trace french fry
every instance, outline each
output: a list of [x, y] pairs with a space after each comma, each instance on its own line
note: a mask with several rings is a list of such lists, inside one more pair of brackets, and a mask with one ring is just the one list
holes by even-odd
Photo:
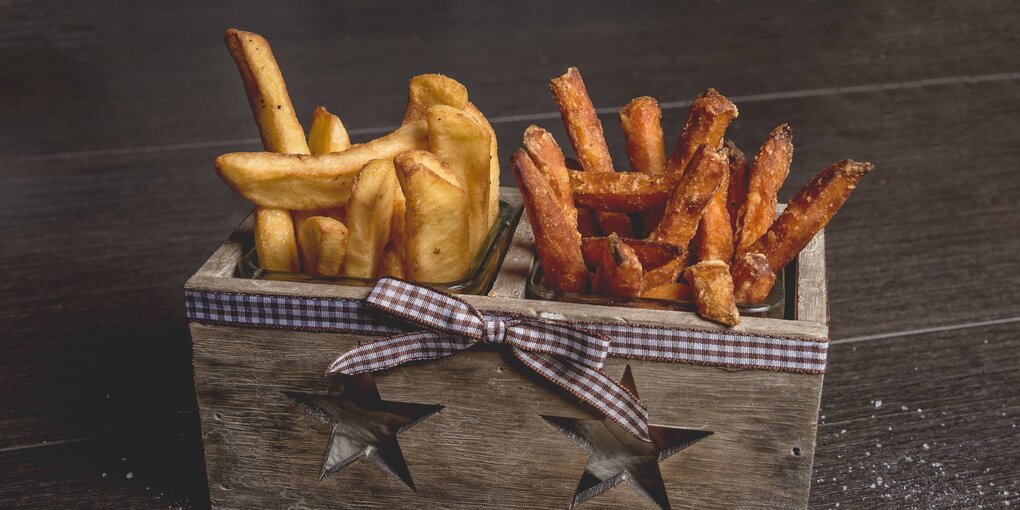
[[693, 301], [694, 294], [692, 289], [689, 285], [682, 283], [674, 282], [663, 284], [659, 286], [643, 290], [639, 297], [645, 298], [675, 301]]
[[789, 172], [793, 154], [792, 129], [785, 123], [772, 130], [757, 154], [749, 175], [747, 199], [739, 216], [741, 220], [736, 250], [738, 254], [746, 251], [769, 229], [775, 218], [778, 193]]
[[700, 145], [707, 145], [713, 149], [721, 148], [726, 130], [733, 119], [740, 115], [735, 105], [715, 90], [710, 88], [697, 96], [689, 108], [684, 127], [667, 163], [666, 174], [678, 174], [684, 172]]
[[578, 220], [578, 211], [575, 207], [573, 193], [563, 153], [550, 133], [544, 129], [531, 124], [525, 131], [523, 142], [524, 147], [533, 161], [548, 181], [556, 197], [568, 226], [573, 227], [572, 232], [579, 243], [581, 240], [581, 233], [577, 230]]
[[405, 263], [407, 276], [413, 281], [435, 283], [456, 281], [466, 276], [470, 260], [468, 249], [468, 200], [467, 193], [447, 165], [432, 153], [422, 150], [415, 150], [399, 154], [394, 160], [400, 185], [406, 199], [406, 212], [405, 217], [406, 239]]
[[665, 164], [666, 160], [661, 123], [661, 110], [656, 100], [647, 96], [634, 98], [630, 103], [621, 110], [620, 115], [621, 126], [627, 142], [627, 151], [632, 171], [650, 174], [662, 174], [665, 170]]
[[346, 221], [346, 209], [342, 207], [311, 210], [299, 210], [291, 211], [291, 215], [294, 221], [295, 227], [299, 234], [302, 224], [310, 218], [317, 216], [323, 216], [332, 218], [343, 223]]
[[313, 274], [327, 276], [336, 276], [344, 262], [348, 244], [348, 231], [344, 224], [332, 218], [321, 216], [315, 216], [302, 223], [299, 236], [301, 244], [301, 250], [305, 271]]
[[602, 261], [596, 273], [593, 285], [601, 292], [615, 297], [637, 297], [641, 291], [643, 268], [634, 250], [620, 240], [616, 234], [612, 234], [607, 238], [609, 249], [603, 253]]
[[402, 124], [406, 124], [425, 120], [428, 110], [432, 107], [438, 105], [445, 105], [463, 110], [468, 103], [468, 93], [466, 87], [455, 80], [440, 74], [422, 74], [411, 78], [408, 85], [409, 95], [408, 104]]
[[727, 167], [725, 155], [707, 145], [702, 145], [691, 160], [688, 170], [684, 172], [669, 199], [661, 221], [649, 237], [650, 240], [665, 242], [686, 248], [695, 233], [703, 211], [718, 189]]
[[[560, 111], [568, 135], [572, 142], [582, 170], [592, 172], [613, 172], [612, 160], [604, 136], [603, 129], [579, 71], [572, 67], [564, 74], [550, 81], [550, 86]], [[629, 216], [602, 211], [595, 213], [600, 227], [606, 233], [612, 232], [627, 237], [633, 237], [633, 230]]]
[[[679, 247], [671, 244], [637, 239], [621, 238], [620, 241], [628, 245], [636, 254], [643, 267], [655, 268], [666, 264], [675, 259], [686, 259], [686, 253]], [[609, 242], [607, 237], [584, 237], [581, 246], [583, 259], [587, 267], [593, 270], [600, 264], [604, 254], [609, 251]]]
[[586, 267], [578, 244], [564, 241], [573, 238], [572, 229], [565, 219], [561, 208], [549, 183], [527, 153], [522, 149], [515, 152], [511, 159], [515, 179], [520, 190], [534, 234], [536, 249], [544, 269], [546, 286], [555, 291], [564, 292], [582, 292], [588, 285], [590, 275]]
[[239, 152], [224, 154], [216, 159], [216, 169], [221, 179], [239, 195], [259, 205], [289, 209], [320, 209], [346, 205], [354, 178], [364, 165], [374, 159], [390, 159], [405, 151], [428, 148], [428, 133], [425, 121], [406, 124], [388, 135], [363, 144], [354, 145], [342, 152], [310, 156], [304, 155]]
[[464, 112], [451, 106], [437, 105], [427, 111], [430, 151], [446, 163], [468, 195], [468, 252], [472, 258], [479, 250], [490, 229], [489, 215], [490, 185], [490, 143], [488, 131]]
[[710, 260], [700, 262], [687, 268], [685, 272], [685, 278], [694, 290], [694, 299], [697, 306], [699, 315], [703, 318], [731, 326], [739, 324], [739, 315], [736, 305], [733, 282], [731, 278], [728, 265], [724, 262], [719, 260]]
[[297, 273], [301, 271], [300, 260], [296, 240], [294, 223], [290, 214], [287, 210], [274, 208], [255, 208], [255, 245], [260, 267], [268, 270], [292, 272]]
[[311, 154], [323, 154], [342, 151], [348, 149], [351, 145], [349, 135], [339, 117], [331, 113], [324, 107], [320, 106], [313, 111], [312, 123], [309, 129], [308, 143]]
[[686, 267], [686, 257], [678, 257], [658, 267], [646, 271], [642, 276], [642, 289], [649, 289], [676, 282]]
[[[249, 104], [259, 130], [264, 149], [271, 152], [309, 154], [309, 149], [304, 136], [304, 131], [297, 118], [281, 72], [268, 42], [260, 35], [229, 28], [225, 33], [225, 43], [236, 64], [244, 85]], [[297, 234], [293, 223], [288, 230], [280, 211], [266, 211], [261, 214], [263, 221], [271, 224], [255, 231], [256, 250], [265, 269], [289, 271], [300, 264], [297, 241]], [[256, 206], [256, 217], [260, 216], [260, 207]]]
[[771, 269], [765, 256], [759, 253], [744, 253], [736, 257], [731, 268], [735, 299], [738, 303], [749, 304], [757, 304], [763, 302], [768, 296], [777, 278], [776, 272]]
[[580, 205], [602, 211], [635, 212], [655, 208], [661, 208], [668, 200], [677, 181], [673, 176], [653, 175], [631, 172], [617, 172], [599, 173], [567, 170], [575, 202]]
[[500, 209], [500, 169], [498, 151], [498, 146], [495, 132], [488, 120], [477, 108], [473, 103], [468, 102], [463, 111], [485, 128], [489, 135], [490, 144], [489, 155], [489, 190], [488, 213], [488, 224], [492, 225], [496, 220], [499, 215]]
[[398, 187], [394, 190], [393, 213], [390, 232], [390, 238], [384, 250], [380, 275], [405, 279], [405, 271], [406, 231], [405, 224], [406, 200], [401, 189]]
[[730, 217], [731, 227], [735, 238], [737, 234], [740, 220], [740, 212], [747, 197], [748, 191], [748, 175], [749, 169], [745, 155], [732, 141], [727, 140], [723, 146], [727, 149], [729, 172], [727, 199], [727, 209]]
[[719, 151], [727, 156], [727, 168], [723, 173], [722, 182], [705, 209], [699, 222], [697, 238], [698, 240], [695, 252], [697, 261], [719, 260], [729, 263], [733, 257], [734, 243], [733, 231], [727, 208], [728, 184], [729, 177], [728, 150], [724, 148]]
[[355, 179], [347, 209], [347, 220], [348, 238], [353, 248], [349, 251], [343, 270], [345, 276], [360, 278], [372, 278], [381, 264], [384, 247], [389, 240], [393, 214], [395, 190], [400, 189], [394, 164], [390, 159], [372, 160], [364, 166]]

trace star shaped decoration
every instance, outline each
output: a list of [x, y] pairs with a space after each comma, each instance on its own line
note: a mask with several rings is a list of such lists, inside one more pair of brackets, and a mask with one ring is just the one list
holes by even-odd
[[395, 436], [442, 409], [442, 405], [396, 402], [382, 400], [372, 374], [351, 375], [340, 394], [316, 394], [288, 391], [283, 391], [284, 395], [321, 422], [333, 426], [319, 476], [319, 481], [342, 469], [361, 457], [366, 457], [387, 473], [399, 480], [412, 491], [416, 490], [407, 465]]
[[[602, 419], [582, 419], [548, 416], [541, 416], [549, 423], [590, 454], [589, 459], [570, 505], [573, 508], [626, 481], [638, 492], [647, 497], [661, 509], [670, 510], [670, 505], [659, 467], [660, 462], [713, 433], [708, 431], [659, 426], [649, 426], [651, 442], [645, 442], [635, 437], [614, 422], [603, 416]], [[625, 370], [621, 384], [636, 395], [638, 395], [629, 364]]]

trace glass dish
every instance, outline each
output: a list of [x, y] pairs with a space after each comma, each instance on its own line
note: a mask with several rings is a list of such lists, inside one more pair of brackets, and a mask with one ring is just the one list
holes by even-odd
[[[431, 287], [452, 293], [467, 294], [485, 294], [494, 281], [505, 254], [510, 244], [515, 227], [521, 216], [523, 205], [513, 206], [501, 200], [499, 214], [483, 244], [487, 249], [480, 250], [469, 267], [469, 276], [461, 280], [443, 283], [417, 282]], [[260, 267], [254, 246], [249, 246], [239, 262], [236, 271], [236, 276], [243, 278], [359, 286], [371, 286], [375, 284], [376, 279], [355, 278], [342, 276], [322, 276], [280, 271], [265, 270]]]
[[[530, 297], [544, 300], [569, 302], [598, 305], [686, 311], [697, 312], [697, 307], [693, 301], [677, 301], [647, 298], [617, 298], [591, 294], [569, 293], [556, 292], [544, 286], [542, 267], [537, 256], [533, 263], [527, 283], [527, 290]], [[737, 305], [739, 313], [744, 316], [776, 318], [783, 319], [786, 314], [785, 306], [786, 286], [786, 271], [782, 271], [777, 274], [776, 281], [765, 302], [761, 304], [751, 305]]]

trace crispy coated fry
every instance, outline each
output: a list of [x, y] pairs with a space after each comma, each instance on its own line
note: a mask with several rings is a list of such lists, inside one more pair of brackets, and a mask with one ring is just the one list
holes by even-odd
[[440, 74], [422, 74], [414, 77], [408, 82], [409, 96], [407, 109], [403, 120], [403, 124], [424, 120], [429, 108], [438, 105], [446, 105], [463, 110], [468, 103], [468, 93], [466, 87], [455, 80]]
[[406, 199], [405, 227], [406, 231], [405, 263], [407, 275], [413, 281], [435, 283], [456, 281], [466, 276], [470, 260], [467, 229], [468, 201], [467, 193], [446, 164], [430, 152], [415, 150], [399, 154], [394, 160], [400, 185]]
[[749, 304], [757, 304], [763, 302], [769, 294], [777, 278], [776, 272], [771, 269], [765, 256], [759, 253], [745, 253], [736, 257], [731, 268], [735, 298], [738, 303]]
[[739, 113], [735, 105], [715, 90], [710, 88], [698, 95], [689, 108], [684, 128], [674, 148], [667, 165], [666, 173], [671, 174], [682, 173], [691, 161], [696, 151], [700, 145], [707, 145], [713, 149], [721, 148], [726, 130], [733, 119], [737, 117]]
[[792, 129], [786, 124], [782, 124], [773, 130], [762, 145], [756, 157], [749, 175], [748, 192], [745, 204], [740, 215], [741, 220], [736, 250], [738, 254], [746, 251], [769, 229], [775, 218], [778, 193], [789, 172], [793, 154]]
[[514, 153], [511, 160], [515, 179], [520, 190], [534, 234], [536, 249], [544, 269], [546, 286], [553, 290], [561, 292], [581, 292], [587, 287], [590, 275], [584, 263], [579, 244], [564, 241], [572, 238], [572, 228], [567, 223], [550, 184], [525, 151], [521, 149]]
[[699, 315], [703, 318], [731, 326], [739, 324], [739, 314], [735, 304], [734, 289], [728, 266], [725, 262], [717, 260], [709, 260], [700, 262], [687, 268], [685, 272], [685, 278], [692, 287], [694, 291], [695, 302], [698, 308]]
[[677, 181], [673, 176], [655, 176], [641, 173], [627, 172], [598, 173], [568, 170], [568, 174], [576, 203], [593, 209], [623, 212], [634, 212], [661, 207], [666, 204]]
[[[671, 244], [637, 239], [621, 238], [620, 240], [634, 250], [643, 267], [654, 268], [662, 266], [677, 258], [686, 259], [686, 253], [680, 248]], [[593, 270], [600, 264], [604, 253], [609, 252], [609, 242], [607, 237], [587, 237], [582, 239], [582, 255], [586, 265]]]
[[260, 267], [267, 270], [284, 271], [297, 273], [301, 271], [300, 261], [295, 233], [294, 223], [289, 212], [283, 209], [271, 208], [255, 208], [255, 245], [259, 260]]
[[642, 289], [649, 289], [676, 282], [686, 267], [686, 257], [678, 257], [658, 267], [646, 271], [642, 277]]
[[705, 208], [720, 186], [723, 176], [727, 171], [726, 156], [704, 144], [697, 151], [689, 166], [688, 170], [684, 172], [670, 197], [661, 221], [649, 237], [650, 240], [666, 242], [682, 247], [686, 247], [695, 233], [700, 219]]
[[729, 174], [727, 196], [727, 210], [730, 217], [731, 227], [735, 238], [738, 231], [740, 212], [747, 197], [748, 189], [748, 174], [749, 170], [746, 158], [742, 151], [731, 141], [727, 140], [724, 145], [727, 150], [728, 158]]
[[308, 145], [312, 154], [323, 154], [342, 151], [348, 149], [351, 145], [349, 135], [339, 117], [331, 113], [324, 107], [320, 106], [313, 111], [312, 123], [309, 130]]
[[580, 243], [581, 235], [576, 227], [578, 223], [578, 211], [574, 204], [574, 198], [565, 164], [564, 155], [552, 136], [549, 132], [535, 125], [530, 125], [525, 132], [523, 142], [524, 147], [533, 161], [548, 181], [559, 203], [568, 226], [572, 226], [576, 238]]
[[364, 166], [355, 179], [347, 209], [347, 217], [348, 237], [352, 247], [347, 256], [343, 271], [344, 276], [359, 278], [371, 278], [376, 275], [381, 262], [384, 246], [389, 241], [394, 209], [395, 190], [400, 190], [393, 161], [386, 159], [372, 160]]
[[393, 213], [389, 240], [384, 249], [380, 274], [382, 276], [390, 276], [400, 278], [405, 278], [405, 270], [406, 230], [405, 226], [406, 200], [401, 189], [397, 187], [394, 191]]
[[693, 290], [688, 284], [674, 282], [668, 283], [642, 291], [640, 297], [654, 299], [660, 299], [674, 301], [694, 301], [694, 295]]
[[317, 209], [344, 206], [350, 195], [350, 188], [355, 176], [366, 163], [374, 159], [390, 159], [402, 152], [418, 148], [423, 149], [428, 148], [428, 133], [424, 121], [407, 124], [385, 136], [363, 144], [357, 144], [342, 152], [312, 156], [288, 154], [250, 153], [228, 153], [216, 158], [216, 168], [219, 175], [233, 190], [243, 197], [259, 205], [291, 209]]
[[471, 257], [477, 253], [490, 229], [489, 215], [490, 185], [490, 143], [488, 131], [463, 111], [446, 105], [438, 105], [428, 109], [427, 120], [429, 131], [430, 151], [446, 163], [468, 195], [468, 251]]
[[[719, 260], [729, 263], [732, 258], [734, 247], [734, 241], [733, 232], [726, 204], [728, 191], [729, 172], [727, 163], [727, 171], [723, 171], [723, 176], [719, 187], [706, 207], [699, 223], [697, 239], [696, 257], [698, 261]], [[728, 150], [724, 148], [719, 151], [726, 155], [728, 160]]]
[[620, 115], [621, 126], [627, 141], [627, 151], [632, 171], [653, 174], [660, 174], [664, 172], [666, 160], [661, 123], [661, 110], [656, 100], [647, 96], [634, 98], [630, 103], [621, 110]]
[[605, 251], [595, 277], [595, 285], [599, 291], [612, 296], [623, 297], [636, 297], [641, 291], [643, 268], [634, 250], [620, 240], [616, 234], [611, 234], [607, 239], [609, 249]]
[[301, 250], [305, 271], [312, 274], [327, 276], [336, 276], [344, 262], [348, 244], [348, 231], [344, 224], [332, 218], [321, 216], [314, 216], [303, 222], [300, 231]]
[[488, 212], [488, 224], [491, 226], [499, 215], [500, 207], [500, 170], [497, 141], [495, 133], [488, 120], [477, 108], [473, 103], [468, 102], [463, 111], [477, 122], [484, 127], [489, 135], [490, 144], [489, 155], [489, 189]]
[[596, 216], [594, 210], [587, 208], [578, 208], [577, 211], [578, 215], [577, 228], [582, 237], [595, 237], [601, 235]]

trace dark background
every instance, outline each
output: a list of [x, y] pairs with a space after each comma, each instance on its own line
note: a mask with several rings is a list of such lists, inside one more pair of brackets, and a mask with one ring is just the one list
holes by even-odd
[[317, 104], [339, 114], [359, 142], [400, 123], [410, 75], [441, 71], [467, 84], [473, 101], [494, 121], [504, 165], [528, 123], [537, 122], [565, 141], [546, 82], [572, 64], [581, 68], [620, 167], [627, 166], [616, 110], [638, 94], [662, 101], [668, 143], [679, 131], [688, 99], [710, 85], [735, 100], [742, 112], [728, 135], [750, 155], [773, 126], [788, 121], [795, 131], [796, 157], [783, 199], [824, 166], [843, 157], [871, 161], [878, 166], [827, 230], [832, 345], [821, 410], [811, 507], [945, 508], [1018, 505], [1020, 458], [1020, 305], [1020, 186], [1019, 11], [1012, 2], [735, 2], [617, 3], [348, 2], [312, 7], [263, 2], [0, 2], [0, 374], [0, 508], [204, 508], [208, 506], [181, 286], [251, 208], [216, 179], [211, 162], [220, 152], [258, 149], [257, 133], [235, 68], [221, 41], [225, 27], [260, 31], [272, 44], [305, 127]]

